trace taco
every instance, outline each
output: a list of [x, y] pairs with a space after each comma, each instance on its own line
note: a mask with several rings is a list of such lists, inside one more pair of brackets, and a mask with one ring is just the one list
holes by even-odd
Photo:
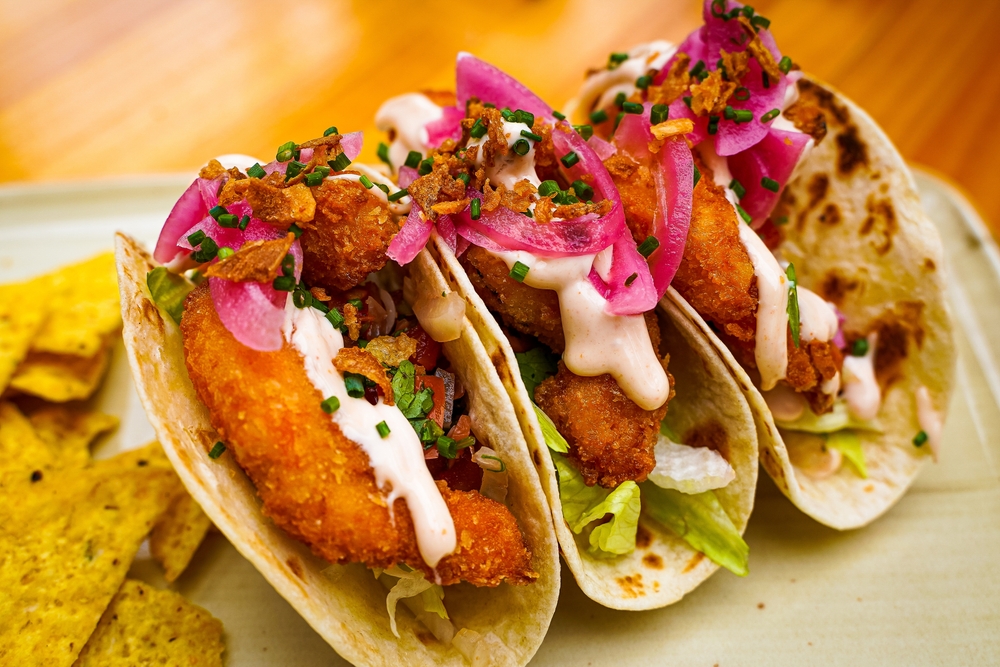
[[117, 252], [127, 351], [140, 398], [166, 452], [194, 498], [231, 542], [342, 656], [357, 664], [526, 664], [541, 643], [558, 600], [559, 563], [551, 519], [513, 410], [460, 299], [425, 252], [401, 271], [384, 254], [410, 202], [379, 172], [350, 162], [360, 148], [360, 135], [340, 136], [333, 127], [322, 139], [284, 146], [270, 165], [240, 158], [226, 168], [213, 159], [176, 204], [164, 226], [153, 258], [127, 236], [118, 235]]
[[[465, 299], [468, 313], [515, 408], [553, 514], [562, 552], [581, 589], [591, 598], [614, 609], [649, 609], [675, 602], [721, 566], [746, 575], [748, 549], [741, 536], [752, 508], [757, 469], [754, 422], [734, 376], [688, 316], [669, 302], [658, 311], [680, 253], [663, 253], [647, 260], [629, 234], [619, 197], [604, 166], [583, 136], [521, 83], [468, 53], [458, 55], [456, 93], [412, 93], [388, 100], [375, 118], [390, 139], [379, 151], [414, 201], [410, 215], [388, 252], [402, 265], [427, 248], [454, 290]], [[666, 245], [685, 230], [667, 230]]]
[[[938, 455], [942, 425], [952, 387], [955, 360], [940, 239], [920, 206], [912, 175], [887, 137], [861, 109], [828, 86], [804, 75], [793, 61], [778, 50], [767, 18], [736, 2], [706, 0], [703, 25], [677, 47], [660, 41], [611, 55], [605, 69], [592, 72], [565, 112], [574, 122], [586, 124], [621, 195], [628, 224], [636, 239], [652, 237], [663, 220], [679, 215], [690, 219], [685, 248], [672, 285], [676, 304], [697, 319], [740, 376], [757, 421], [762, 465], [792, 502], [815, 519], [838, 530], [859, 527], [877, 518], [899, 499], [926, 461]], [[693, 180], [671, 169], [661, 146], [666, 138], [685, 137], [697, 164]]]

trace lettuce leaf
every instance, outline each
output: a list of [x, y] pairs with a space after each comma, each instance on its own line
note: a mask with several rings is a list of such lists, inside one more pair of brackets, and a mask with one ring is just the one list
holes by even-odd
[[775, 420], [775, 424], [782, 429], [820, 434], [831, 433], [845, 429], [855, 429], [881, 432], [882, 428], [877, 421], [867, 421], [859, 420], [850, 414], [846, 401], [842, 400], [835, 401], [832, 412], [821, 415], [817, 415], [807, 408], [801, 417], [793, 421], [787, 421]]
[[827, 446], [840, 451], [843, 455], [850, 463], [862, 479], [868, 479], [865, 457], [861, 445], [860, 437], [855, 431], [849, 430], [841, 430], [829, 434], [826, 441]]
[[740, 576], [747, 576], [749, 548], [713, 491], [689, 495], [670, 489], [663, 489], [647, 481], [641, 486], [645, 502], [645, 510], [648, 516], [683, 538], [690, 546], [721, 566]]
[[557, 372], [556, 357], [541, 347], [536, 347], [526, 352], [514, 354], [518, 363], [520, 375], [526, 387], [529, 397], [533, 399], [535, 388], [544, 380]]
[[612, 491], [598, 486], [587, 486], [579, 472], [560, 454], [551, 454], [558, 473], [560, 495], [564, 517], [573, 532], [579, 535], [587, 525], [610, 514], [611, 520], [594, 528], [589, 537], [590, 553], [601, 558], [629, 553], [634, 550], [639, 515], [641, 510], [639, 486], [633, 481], [626, 481]]
[[534, 409], [542, 430], [543, 436], [546, 444], [550, 450], [560, 453], [568, 453], [568, 444], [558, 431], [554, 424], [544, 411], [541, 410], [536, 404], [532, 403]]
[[390, 627], [395, 637], [399, 637], [395, 618], [397, 605], [401, 600], [414, 615], [419, 617], [423, 613], [433, 613], [444, 619], [450, 618], [443, 604], [444, 591], [443, 587], [427, 580], [421, 572], [413, 570], [404, 565], [399, 565], [381, 572], [375, 571], [376, 576], [381, 584], [389, 590], [386, 601], [390, 622]]
[[182, 276], [172, 273], [161, 265], [148, 272], [146, 282], [152, 299], [156, 305], [169, 314], [178, 325], [181, 320], [185, 298], [196, 286]]

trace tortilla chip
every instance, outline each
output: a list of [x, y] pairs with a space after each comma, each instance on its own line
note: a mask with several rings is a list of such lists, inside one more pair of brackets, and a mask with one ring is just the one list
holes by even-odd
[[156, 589], [138, 581], [126, 580], [101, 619], [95, 631], [76, 662], [74, 667], [132, 667], [138, 665], [182, 665], [186, 667], [202, 667], [221, 666], [224, 649], [222, 638], [222, 623], [205, 610], [188, 602], [176, 592]]
[[81, 469], [46, 471], [37, 479], [6, 480], [0, 487], [0, 600], [0, 664], [20, 665], [39, 664], [56, 667], [72, 665], [124, 578], [141, 543], [177, 492], [179, 481], [173, 472], [150, 466], [126, 465], [121, 456]]
[[11, 473], [18, 473], [18, 478], [28, 479], [29, 475], [23, 473], [52, 467], [56, 460], [56, 451], [37, 435], [30, 422], [15, 405], [3, 401], [0, 405], [0, 469], [1, 479], [8, 479]]
[[121, 328], [121, 319], [115, 266], [113, 253], [104, 253], [89, 260], [65, 267], [44, 277], [47, 282], [47, 293], [46, 298], [51, 314], [32, 344], [32, 351], [92, 358], [104, 349], [106, 337]]
[[6, 388], [15, 371], [27, 354], [33, 338], [38, 334], [46, 320], [48, 309], [44, 280], [34, 280], [29, 282], [0, 285], [0, 391]]
[[164, 567], [166, 581], [174, 582], [186, 568], [211, 526], [211, 521], [190, 495], [185, 492], [178, 495], [160, 522], [156, 525], [150, 538], [150, 547], [152, 555]]
[[55, 402], [63, 402], [88, 398], [93, 394], [102, 380], [110, 360], [110, 340], [108, 345], [99, 349], [92, 358], [44, 352], [30, 352], [11, 380], [10, 386], [22, 392], [34, 395]]
[[29, 419], [36, 434], [55, 453], [58, 467], [84, 467], [90, 460], [90, 446], [96, 437], [117, 427], [119, 423], [118, 417], [87, 409], [79, 405], [47, 405], [29, 414]]

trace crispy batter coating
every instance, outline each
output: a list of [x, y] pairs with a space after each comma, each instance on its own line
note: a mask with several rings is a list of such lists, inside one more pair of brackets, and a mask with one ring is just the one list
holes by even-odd
[[311, 188], [316, 200], [315, 219], [300, 224], [303, 230], [300, 239], [304, 255], [303, 279], [309, 284], [329, 289], [346, 290], [361, 284], [368, 274], [381, 269], [387, 262], [386, 250], [399, 229], [385, 202], [369, 192], [359, 183], [343, 179], [325, 180], [321, 185]]
[[208, 277], [216, 277], [235, 282], [253, 281], [258, 282], [270, 282], [279, 275], [283, 260], [289, 252], [295, 237], [290, 231], [283, 239], [249, 241], [232, 255], [210, 265], [204, 274]]
[[515, 280], [509, 276], [509, 269], [503, 261], [478, 246], [470, 246], [460, 259], [477, 292], [491, 311], [499, 313], [505, 324], [519, 332], [533, 336], [560, 355], [565, 349], [558, 298], [555, 291], [536, 289]]
[[[363, 450], [345, 436], [319, 405], [323, 398], [307, 379], [300, 354], [288, 345], [276, 352], [257, 352], [239, 344], [222, 324], [213, 306], [205, 283], [189, 295], [181, 325], [189, 374], [198, 394], [210, 412], [211, 422], [253, 482], [263, 502], [264, 512], [293, 537], [309, 545], [313, 552], [331, 562], [361, 562], [372, 567], [387, 567], [400, 562], [434, 576], [420, 557], [409, 512], [403, 499], [395, 500], [393, 521]], [[435, 571], [444, 585], [464, 580], [479, 586], [495, 586], [502, 582], [525, 584], [538, 577], [530, 565], [531, 555], [513, 516], [506, 507], [475, 492], [452, 491], [439, 483], [457, 530], [458, 549], [439, 563]]]

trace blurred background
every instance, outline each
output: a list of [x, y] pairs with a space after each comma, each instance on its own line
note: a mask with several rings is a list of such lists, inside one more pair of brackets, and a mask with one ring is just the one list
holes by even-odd
[[[510, 0], [494, 3], [321, 0], [0, 0], [0, 183], [63, 180], [196, 170], [210, 157], [234, 151], [272, 160], [277, 146], [288, 140], [305, 141], [335, 124], [343, 131], [366, 130], [365, 157], [371, 161], [380, 138], [371, 119], [383, 99], [406, 91], [452, 87], [455, 52], [469, 50], [511, 73], [557, 108], [576, 91], [588, 67], [604, 65], [610, 52], [657, 38], [678, 42], [702, 20], [699, 0], [604, 2], [593, 0]], [[996, 235], [1000, 213], [995, 156], [1000, 152], [1000, 71], [993, 53], [1000, 28], [1000, 2], [968, 0], [760, 0], [752, 5], [770, 20], [780, 48], [806, 70], [836, 86], [870, 112], [909, 160], [942, 173], [970, 194]]]

